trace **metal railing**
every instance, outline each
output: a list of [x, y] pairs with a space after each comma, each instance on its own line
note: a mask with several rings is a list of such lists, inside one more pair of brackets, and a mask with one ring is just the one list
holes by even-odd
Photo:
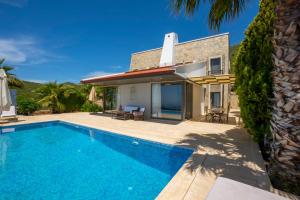
[[210, 70], [212, 71], [208, 71], [208, 75], [214, 75], [223, 74], [223, 70]]

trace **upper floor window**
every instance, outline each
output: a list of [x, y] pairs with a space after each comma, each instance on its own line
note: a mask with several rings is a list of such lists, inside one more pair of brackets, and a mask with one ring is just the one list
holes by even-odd
[[211, 58], [210, 61], [210, 73], [208, 74], [222, 74], [221, 63], [221, 57], [216, 57], [218, 58]]

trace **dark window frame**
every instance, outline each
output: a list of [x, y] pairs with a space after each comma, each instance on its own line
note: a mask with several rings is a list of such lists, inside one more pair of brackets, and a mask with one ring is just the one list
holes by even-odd
[[[210, 100], [211, 108], [220, 108], [222, 106], [221, 103], [221, 92], [210, 92]], [[219, 105], [213, 105], [214, 99], [215, 98], [214, 94], [218, 94], [219, 95], [218, 99], [219, 97]]]
[[[221, 74], [223, 73], [222, 66], [222, 57], [220, 56], [218, 57], [213, 57], [209, 59], [209, 63], [210, 67], [209, 75]], [[212, 63], [213, 60], [217, 60], [215, 59], [219, 59], [220, 63], [219, 65], [214, 65]], [[218, 66], [216, 67], [218, 67], [218, 69], [214, 69], [214, 67]]]

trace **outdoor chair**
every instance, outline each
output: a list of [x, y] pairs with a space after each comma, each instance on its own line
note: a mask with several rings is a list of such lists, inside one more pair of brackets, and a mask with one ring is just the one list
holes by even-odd
[[138, 110], [138, 107], [136, 106], [132, 106], [128, 105], [124, 107], [124, 108], [123, 110], [121, 105], [119, 109], [120, 110], [118, 110], [114, 112], [113, 113], [112, 118], [119, 119], [127, 120], [128, 119], [133, 118], [133, 112]]
[[223, 115], [224, 117], [224, 112], [223, 108], [219, 107], [215, 108], [210, 109], [206, 116], [207, 121], [212, 122], [216, 122], [221, 123], [225, 121]]
[[133, 116], [134, 120], [144, 120], [145, 107], [142, 107], [138, 110], [140, 111], [135, 111], [133, 112]]
[[18, 119], [16, 114], [16, 110], [15, 106], [10, 106], [10, 110], [8, 111], [3, 111], [1, 115], [1, 120], [5, 120], [8, 121], [12, 120], [16, 120]]

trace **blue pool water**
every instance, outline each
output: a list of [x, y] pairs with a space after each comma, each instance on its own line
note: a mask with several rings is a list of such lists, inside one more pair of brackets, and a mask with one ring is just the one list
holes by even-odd
[[104, 131], [58, 121], [6, 127], [1, 127], [0, 144], [0, 199], [56, 199], [73, 200], [80, 199], [84, 200], [93, 199], [154, 199], [167, 184], [191, 154], [192, 150], [143, 140], [111, 133]]

